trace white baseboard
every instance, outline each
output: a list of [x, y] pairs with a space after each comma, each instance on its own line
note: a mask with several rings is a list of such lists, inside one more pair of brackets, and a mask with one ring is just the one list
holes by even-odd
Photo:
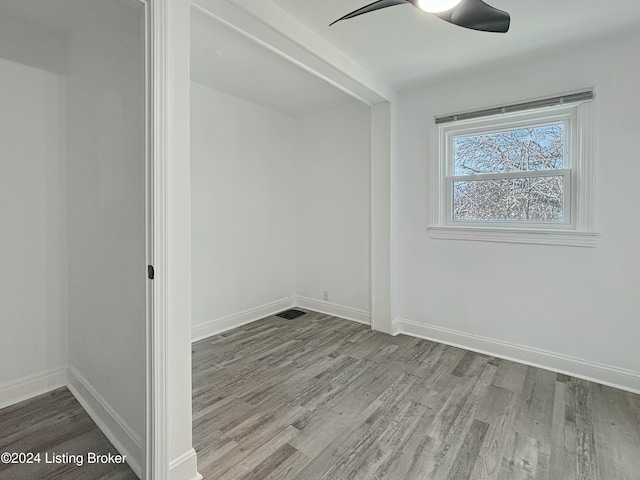
[[338, 317], [367, 325], [371, 325], [371, 314], [367, 311], [320, 300], [313, 299], [301, 296], [295, 296], [295, 304], [297, 307], [304, 308], [329, 315]]
[[118, 451], [121, 455], [126, 455], [126, 461], [137, 476], [142, 479], [142, 466], [144, 462], [143, 441], [119, 415], [90, 383], [77, 371], [72, 367], [68, 367], [68, 380], [67, 387], [96, 424]]
[[324, 301], [317, 300], [301, 296], [292, 296], [273, 302], [269, 303], [231, 315], [197, 325], [192, 328], [192, 343], [261, 319], [291, 308], [299, 307], [368, 325], [372, 324], [370, 312]]
[[287, 297], [280, 300], [272, 302], [234, 314], [197, 325], [192, 328], [192, 343], [203, 339], [226, 331], [261, 319], [280, 312], [295, 306], [294, 297]]
[[0, 409], [65, 386], [67, 382], [67, 371], [66, 367], [59, 367], [39, 373], [31, 375], [9, 382], [0, 385]]
[[640, 394], [640, 372], [633, 371], [580, 359], [555, 353], [480, 336], [399, 318], [393, 321], [393, 334], [405, 334], [509, 360], [565, 374], [639, 394]]
[[203, 477], [197, 472], [197, 456], [194, 449], [191, 449], [170, 462], [168, 480], [202, 480]]

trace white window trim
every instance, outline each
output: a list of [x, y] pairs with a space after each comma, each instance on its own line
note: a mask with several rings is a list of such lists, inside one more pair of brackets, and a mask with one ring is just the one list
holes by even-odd
[[[599, 233], [595, 231], [593, 219], [595, 199], [592, 135], [592, 101], [584, 101], [564, 105], [439, 124], [433, 127], [433, 153], [430, 167], [431, 201], [430, 216], [427, 231], [430, 239], [463, 240], [586, 247], [596, 247]], [[571, 181], [565, 183], [571, 211], [565, 211], [566, 223], [514, 223], [454, 221], [450, 219], [451, 205], [450, 193], [451, 177], [447, 177], [449, 158], [448, 151], [451, 147], [453, 132], [457, 134], [505, 130], [533, 124], [556, 123], [561, 121], [566, 123], [569, 150], [567, 169], [554, 171], [563, 174], [569, 173]], [[525, 173], [514, 176], [529, 176]]]

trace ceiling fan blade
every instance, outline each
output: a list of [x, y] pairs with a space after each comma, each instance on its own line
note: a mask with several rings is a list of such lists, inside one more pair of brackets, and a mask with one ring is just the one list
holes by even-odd
[[328, 26], [330, 26], [342, 20], [344, 20], [375, 11], [381, 9], [403, 4], [415, 2], [408, 0], [379, 0], [364, 7], [358, 9], [344, 16], [333, 22]]
[[508, 13], [495, 8], [487, 4], [481, 0], [463, 0], [458, 6], [446, 12], [434, 14], [438, 17], [450, 23], [463, 27], [475, 30], [498, 33], [505, 33], [509, 30], [510, 22], [510, 16]]

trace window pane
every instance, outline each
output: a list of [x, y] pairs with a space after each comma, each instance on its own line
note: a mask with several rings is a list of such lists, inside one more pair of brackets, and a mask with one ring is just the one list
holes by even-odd
[[542, 126], [470, 136], [458, 137], [454, 140], [455, 175], [470, 175], [474, 174], [548, 170], [564, 168], [564, 127], [562, 123], [552, 125]]
[[549, 176], [547, 177], [536, 177], [470, 181], [453, 181], [453, 194], [454, 220], [489, 221], [523, 221], [556, 223], [563, 221], [563, 176]]

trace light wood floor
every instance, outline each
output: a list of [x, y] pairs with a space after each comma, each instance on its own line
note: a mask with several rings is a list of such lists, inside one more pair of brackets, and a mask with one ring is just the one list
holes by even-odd
[[53, 459], [53, 453], [80, 455], [86, 460], [86, 452], [94, 452], [99, 454], [118, 453], [115, 449], [67, 389], [62, 388], [0, 410], [0, 452], [29, 452], [41, 454], [41, 463], [26, 465], [8, 465], [0, 462], [0, 480], [41, 480], [48, 479], [71, 480], [137, 480], [137, 477], [127, 464], [84, 464], [80, 467], [74, 464], [45, 464], [45, 452]]
[[284, 479], [317, 480], [413, 480], [519, 479], [534, 480], [640, 480], [640, 396], [571, 377], [406, 336], [393, 337], [372, 331], [366, 326], [313, 312], [292, 321], [271, 317], [193, 344], [193, 386], [194, 442], [198, 454], [199, 470], [206, 480], [267, 480]]

